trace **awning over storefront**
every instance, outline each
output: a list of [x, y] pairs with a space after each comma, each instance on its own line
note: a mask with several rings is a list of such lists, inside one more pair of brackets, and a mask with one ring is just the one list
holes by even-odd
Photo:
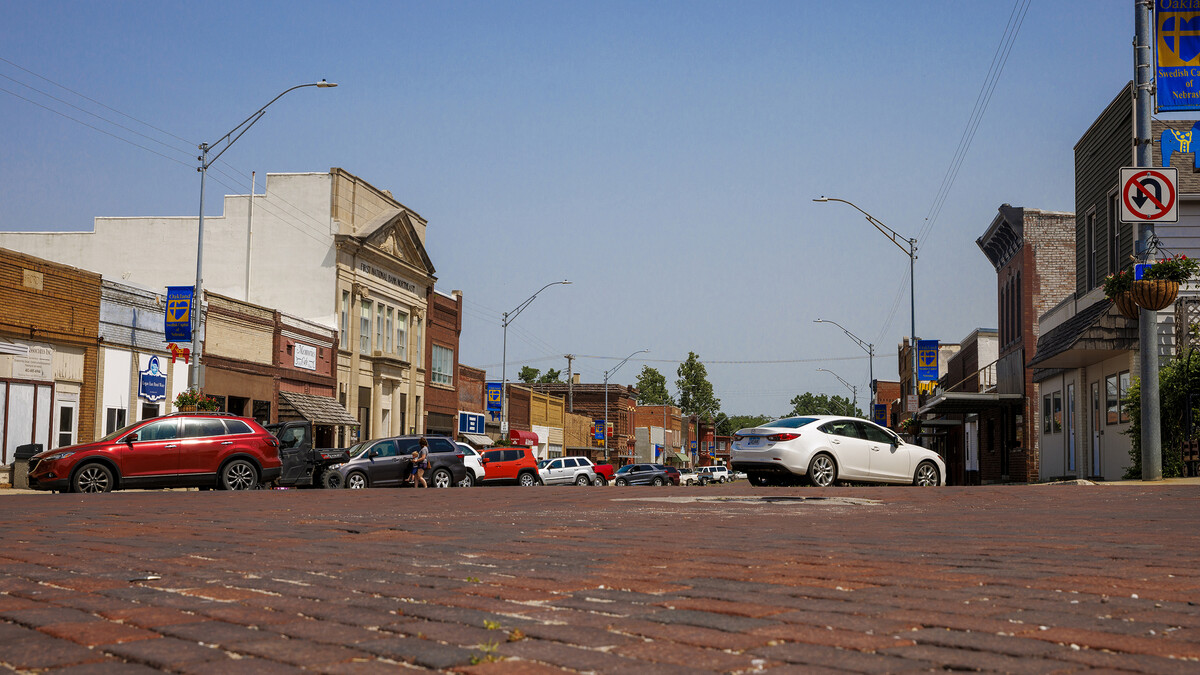
[[462, 433], [460, 435], [468, 441], [468, 442], [477, 446], [484, 447], [494, 445], [494, 441], [490, 437], [479, 434]]
[[1061, 324], [1041, 335], [1038, 339], [1036, 353], [1027, 366], [1041, 369], [1085, 367], [1116, 356], [1118, 351], [1137, 351], [1139, 340], [1137, 322], [1122, 316], [1110, 300], [1103, 299], [1081, 310]]
[[300, 417], [315, 424], [359, 426], [359, 422], [353, 417], [348, 412], [337, 400], [330, 397], [292, 392], [280, 391], [280, 420], [284, 419], [290, 414]]
[[10, 342], [4, 340], [0, 340], [0, 354], [11, 355], [24, 355], [29, 353], [29, 347], [26, 345], [18, 344]]
[[535, 446], [538, 445], [538, 435], [530, 431], [510, 429], [509, 434], [510, 441], [515, 445]]
[[[930, 400], [918, 410], [918, 414], [964, 414], [977, 413], [1000, 407], [1012, 405], [1018, 405], [1024, 401], [1024, 395], [1019, 393], [1002, 394], [998, 393], [944, 392]], [[922, 426], [930, 422], [922, 420]]]
[[677, 460], [685, 464], [690, 462], [691, 460], [689, 456], [683, 453], [679, 452], [674, 452], [670, 454], [673, 454]]

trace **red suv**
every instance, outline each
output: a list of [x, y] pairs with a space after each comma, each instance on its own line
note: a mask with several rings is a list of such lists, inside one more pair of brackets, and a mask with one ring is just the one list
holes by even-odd
[[526, 447], [507, 447], [485, 451], [482, 455], [481, 461], [486, 472], [481, 484], [515, 483], [524, 486], [532, 486], [541, 483], [538, 470], [537, 461], [531, 449]]
[[278, 477], [281, 471], [277, 439], [253, 420], [224, 413], [177, 413], [133, 423], [94, 442], [41, 452], [30, 459], [29, 484], [32, 489], [66, 492], [104, 492], [126, 488], [211, 487], [230, 490], [253, 489]]

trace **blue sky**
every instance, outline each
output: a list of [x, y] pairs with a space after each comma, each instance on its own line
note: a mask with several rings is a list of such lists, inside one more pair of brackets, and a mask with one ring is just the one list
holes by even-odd
[[[246, 180], [210, 186], [207, 213], [219, 208], [222, 193], [245, 193], [249, 172], [302, 172], [341, 167], [387, 190], [429, 221], [427, 245], [443, 290], [462, 289], [467, 304], [459, 361], [501, 373], [501, 316], [551, 280], [570, 279], [574, 284], [547, 289], [508, 329], [508, 367], [563, 368], [569, 352], [585, 382], [596, 382], [631, 351], [651, 349], [615, 373], [611, 381], [632, 384], [643, 364], [660, 369], [673, 384], [678, 362], [697, 352], [728, 414], [781, 414], [798, 392], [849, 393], [824, 367], [857, 385], [864, 402], [869, 372], [865, 353], [822, 317], [836, 321], [876, 346], [875, 376], [896, 379], [896, 344], [909, 332], [908, 257], [846, 205], [812, 203], [821, 194], [851, 200], [906, 237], [923, 232], [915, 274], [918, 336], [953, 342], [996, 322], [995, 273], [975, 243], [1002, 204], [1073, 211], [1073, 145], [1132, 75], [1133, 2], [1033, 0], [966, 156], [935, 221], [927, 222], [1015, 5], [1009, 2], [346, 2], [3, 2], [0, 8], [0, 113], [5, 122], [0, 165], [0, 230], [86, 230], [95, 216], [188, 215], [197, 212], [196, 143], [214, 141], [284, 88], [326, 78], [339, 88], [292, 92], [221, 158]], [[19, 82], [115, 120], [156, 141], [102, 123]], [[13, 94], [110, 131], [124, 141], [70, 120]]]

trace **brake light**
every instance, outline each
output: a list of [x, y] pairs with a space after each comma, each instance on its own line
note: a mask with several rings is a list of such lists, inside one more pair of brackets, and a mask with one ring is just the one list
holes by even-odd
[[456, 457], [461, 460], [464, 459], [465, 455], [463, 453], [459, 453], [455, 455], [457, 456]]
[[797, 433], [782, 433], [770, 435], [766, 439], [772, 442], [791, 441], [801, 436]]
[[746, 437], [739, 435], [735, 434], [733, 437], [733, 441], [735, 442], [743, 440]]

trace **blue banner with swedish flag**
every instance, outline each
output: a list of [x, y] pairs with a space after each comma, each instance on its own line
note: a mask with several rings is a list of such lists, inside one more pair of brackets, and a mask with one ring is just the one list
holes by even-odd
[[939, 367], [938, 360], [939, 340], [917, 340], [917, 377], [918, 381], [935, 381], [939, 379]]
[[167, 287], [167, 301], [165, 313], [165, 342], [187, 342], [191, 340], [191, 312], [193, 300], [193, 286], [182, 287]]
[[1200, 110], [1200, 0], [1156, 0], [1154, 13], [1156, 53], [1156, 106], [1158, 111], [1187, 111]]

